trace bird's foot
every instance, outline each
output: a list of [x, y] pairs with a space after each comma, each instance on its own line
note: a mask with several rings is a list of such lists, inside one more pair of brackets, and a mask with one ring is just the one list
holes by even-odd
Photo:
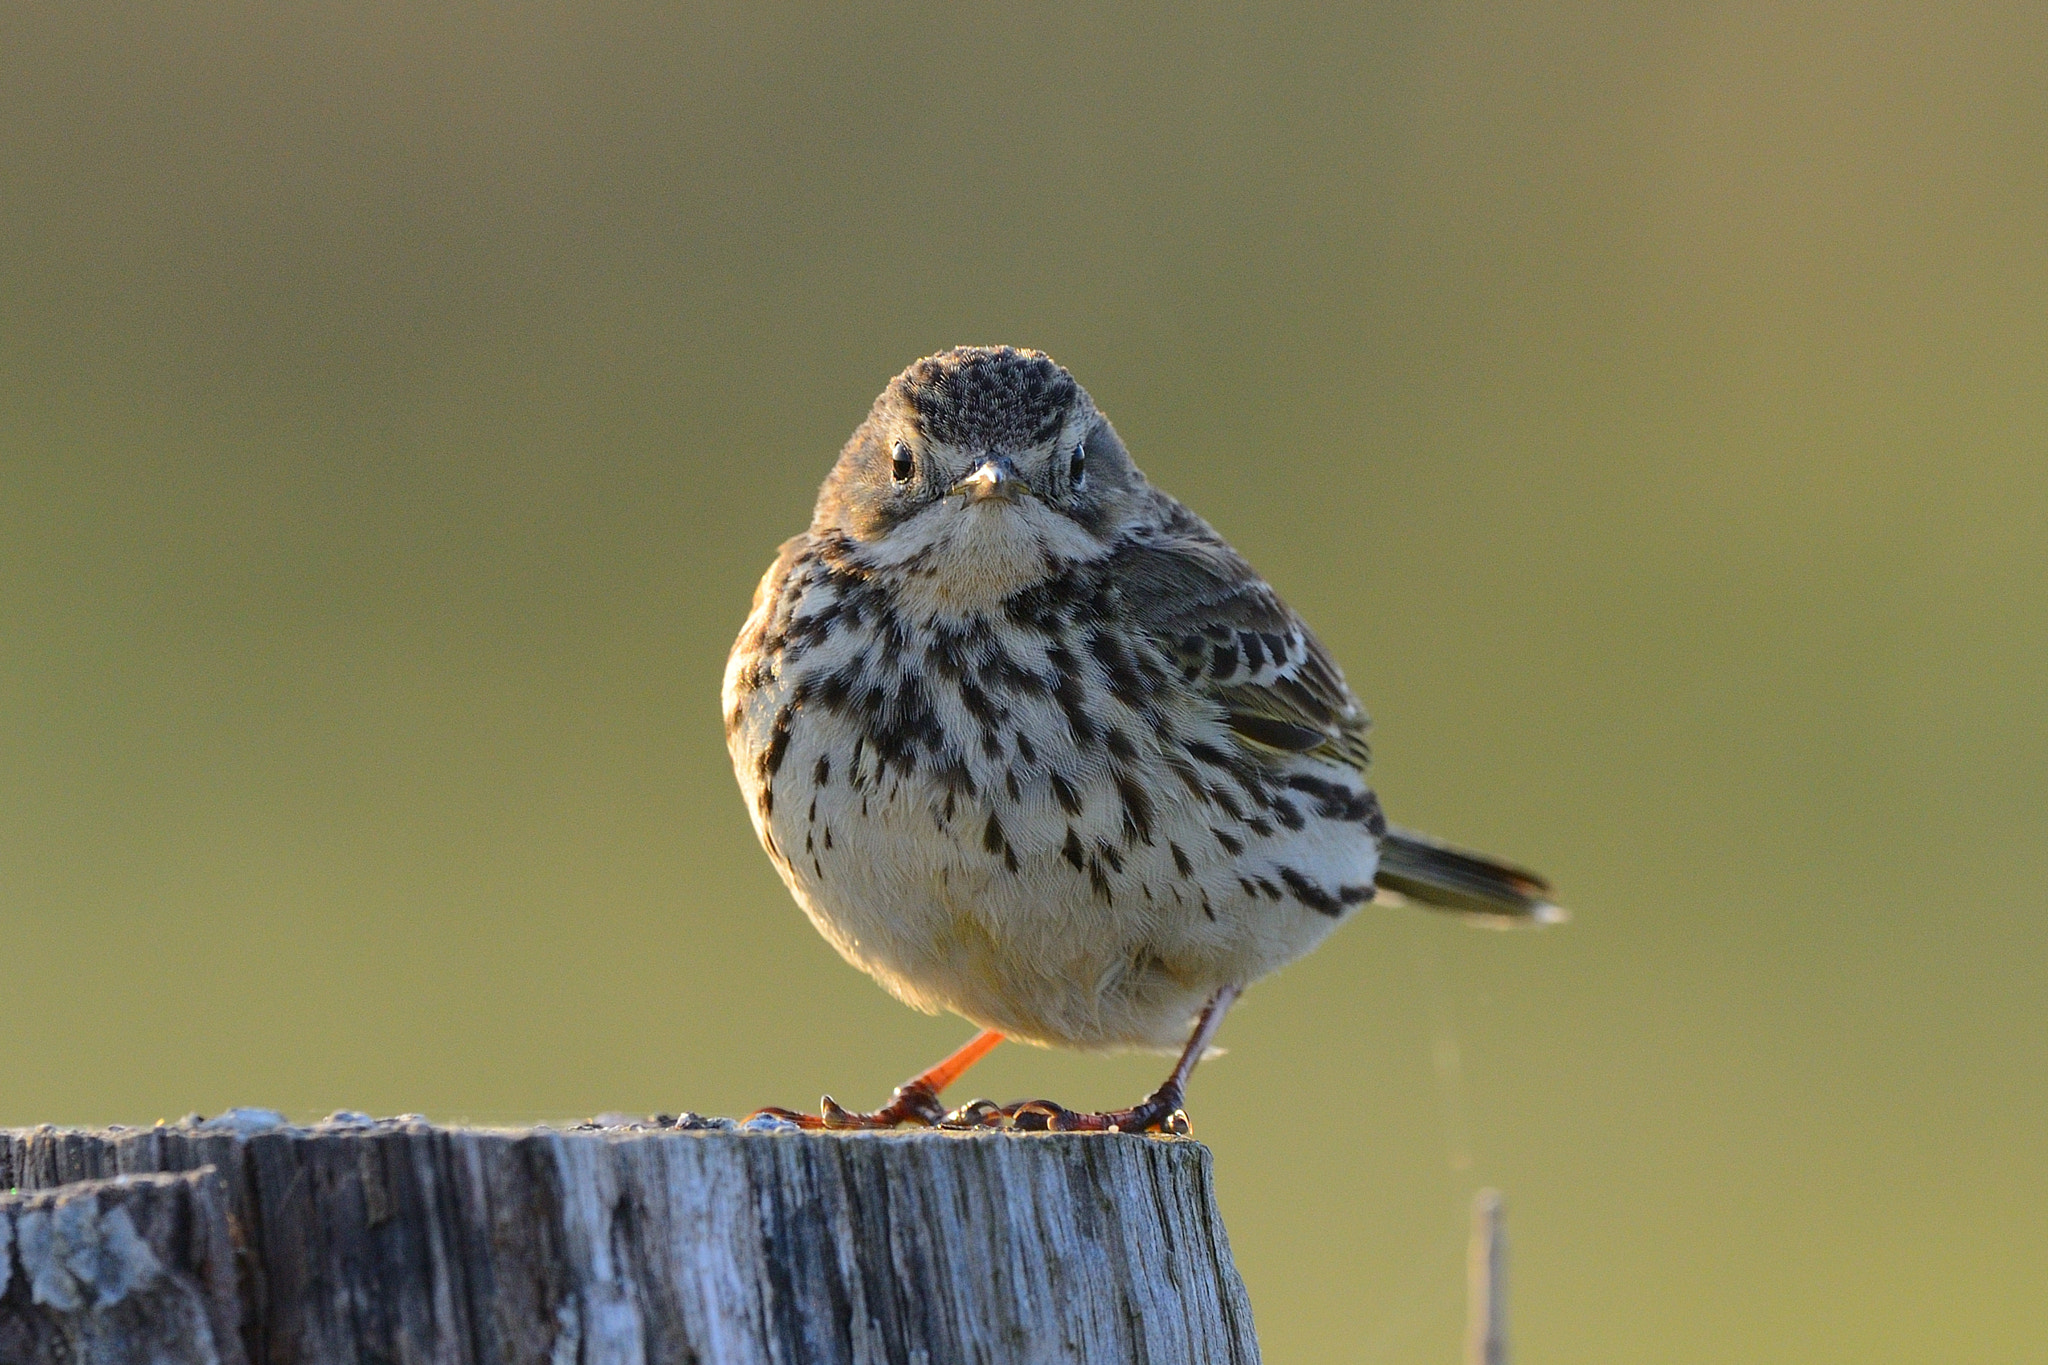
[[1183, 1136], [1192, 1130], [1182, 1105], [1182, 1089], [1169, 1083], [1132, 1108], [1094, 1113], [1073, 1111], [1049, 1100], [1029, 1099], [1002, 1106], [983, 1098], [945, 1114], [938, 1126], [949, 1129], [995, 1128], [1022, 1131], [1160, 1133]]
[[947, 1115], [933, 1088], [921, 1080], [914, 1080], [896, 1089], [889, 1103], [874, 1111], [858, 1112], [845, 1109], [828, 1095], [821, 1098], [821, 1114], [807, 1114], [776, 1107], [765, 1107], [749, 1117], [765, 1115], [796, 1123], [802, 1128], [814, 1130], [868, 1130], [891, 1129], [907, 1124], [922, 1127], [937, 1126]]

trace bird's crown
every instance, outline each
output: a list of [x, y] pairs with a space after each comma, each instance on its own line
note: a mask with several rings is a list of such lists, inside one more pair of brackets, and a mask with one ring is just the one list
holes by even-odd
[[1057, 434], [1080, 388], [1071, 373], [1041, 352], [1002, 346], [960, 346], [914, 362], [892, 384], [914, 413], [921, 434], [928, 440], [973, 450], [1016, 450], [1037, 445]]

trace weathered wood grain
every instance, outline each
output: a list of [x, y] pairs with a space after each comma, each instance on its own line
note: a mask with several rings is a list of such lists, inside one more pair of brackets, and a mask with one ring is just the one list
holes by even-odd
[[738, 1132], [645, 1127], [561, 1131], [451, 1129], [353, 1116], [304, 1130], [245, 1114], [221, 1121], [137, 1130], [0, 1130], [0, 1187], [37, 1191], [128, 1173], [216, 1168], [239, 1270], [239, 1335], [249, 1359], [269, 1365], [323, 1365], [375, 1361], [494, 1365], [522, 1362], [787, 1362], [1256, 1362], [1250, 1309], [1211, 1193], [1209, 1151], [1194, 1141], [1111, 1134]]
[[0, 1362], [66, 1362], [70, 1365], [244, 1365], [231, 1241], [223, 1185], [210, 1167], [186, 1175], [126, 1177], [67, 1185], [42, 1193], [0, 1194]]

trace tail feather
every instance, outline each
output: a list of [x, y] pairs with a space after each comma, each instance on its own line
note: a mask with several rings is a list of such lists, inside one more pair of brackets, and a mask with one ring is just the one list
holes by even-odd
[[1510, 922], [1541, 924], [1562, 922], [1569, 914], [1550, 900], [1551, 888], [1546, 880], [1536, 874], [1489, 857], [1456, 848], [1413, 831], [1390, 826], [1381, 842], [1376, 886], [1396, 897], [1437, 909]]

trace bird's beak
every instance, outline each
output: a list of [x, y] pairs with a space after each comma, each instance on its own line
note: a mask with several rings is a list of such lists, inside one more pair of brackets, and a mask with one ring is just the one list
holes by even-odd
[[952, 492], [964, 494], [969, 502], [989, 500], [1014, 501], [1030, 492], [1030, 486], [1019, 474], [1010, 458], [1006, 456], [991, 456], [953, 488]]

